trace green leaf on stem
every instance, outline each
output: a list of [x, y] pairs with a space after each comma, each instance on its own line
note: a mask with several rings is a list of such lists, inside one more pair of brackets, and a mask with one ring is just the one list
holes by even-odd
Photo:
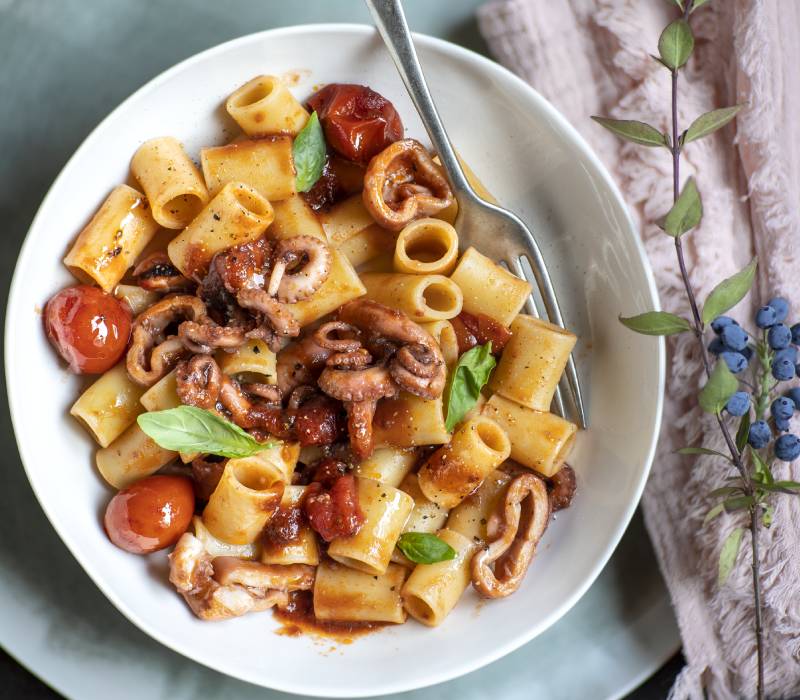
[[735, 440], [736, 446], [740, 453], [744, 450], [747, 445], [751, 423], [750, 411], [749, 411], [743, 415], [740, 421]]
[[690, 177], [685, 184], [678, 198], [669, 212], [663, 219], [663, 225], [659, 224], [666, 233], [674, 237], [679, 237], [699, 224], [703, 214], [702, 202], [693, 177]]
[[[789, 495], [800, 495], [800, 485], [795, 485], [797, 482], [776, 482], [772, 483], [761, 483], [758, 487], [764, 491], [782, 493]], [[788, 486], [784, 484], [790, 484]]]
[[762, 517], [762, 522], [764, 527], [768, 528], [772, 525], [774, 513], [774, 507], [768, 504], [764, 509]]
[[693, 12], [703, 5], [710, 1], [711, 0], [696, 0], [691, 8], [691, 12]]
[[682, 0], [673, 0], [674, 3], [679, 7], [681, 11], [684, 11], [685, 9], [684, 5]]
[[739, 494], [743, 493], [741, 487], [724, 487], [718, 488], [709, 493], [709, 498], [717, 498], [723, 496], [730, 496], [737, 493]]
[[718, 571], [718, 586], [724, 585], [732, 570], [739, 551], [744, 530], [740, 527], [734, 529], [728, 536], [723, 545], [720, 553]]
[[753, 496], [735, 496], [725, 500], [723, 503], [726, 513], [731, 513], [748, 508], [754, 504], [755, 500]]
[[689, 455], [706, 455], [717, 456], [729, 461], [731, 461], [729, 457], [721, 452], [703, 447], [684, 447], [676, 450], [676, 454]]
[[694, 38], [690, 27], [687, 21], [682, 18], [674, 21], [666, 27], [659, 38], [658, 47], [659, 53], [665, 65], [673, 70], [677, 70], [685, 64], [691, 55], [694, 47]]
[[705, 412], [719, 414], [722, 409], [733, 394], [738, 390], [739, 382], [729, 369], [724, 361], [717, 361], [707, 382], [700, 392], [698, 399], [701, 407]]
[[793, 491], [800, 491], [800, 482], [793, 481], [789, 480], [779, 480], [781, 481], [776, 481], [771, 484], [776, 487], [785, 489]]
[[664, 336], [676, 334], [691, 330], [691, 327], [688, 320], [670, 313], [659, 311], [652, 311], [630, 317], [619, 317], [620, 322], [628, 328], [640, 334], [656, 336]]
[[702, 315], [702, 321], [707, 324], [720, 315], [731, 309], [744, 298], [752, 286], [757, 264], [757, 258], [753, 258], [747, 266], [734, 275], [724, 280], [713, 289], [703, 306]]
[[736, 105], [719, 109], [708, 112], [698, 117], [690, 126], [687, 130], [682, 143], [688, 143], [699, 139], [714, 132], [723, 127], [735, 118], [736, 114], [742, 109], [743, 105]]
[[774, 483], [774, 478], [770, 468], [759, 452], [752, 450], [751, 452], [755, 468], [755, 476], [761, 485], [770, 485]]
[[724, 506], [720, 503], [709, 510], [703, 521], [703, 525], [707, 524], [719, 515], [724, 511]]
[[591, 116], [592, 119], [616, 135], [634, 143], [650, 147], [667, 147], [667, 141], [664, 135], [654, 127], [643, 122], [634, 120], [620, 120], [596, 116]]

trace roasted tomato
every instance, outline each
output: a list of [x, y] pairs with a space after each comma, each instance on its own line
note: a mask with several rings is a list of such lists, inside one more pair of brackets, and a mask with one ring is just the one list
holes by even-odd
[[349, 160], [365, 163], [387, 146], [403, 137], [403, 126], [399, 115], [392, 104], [378, 93], [365, 86], [334, 83], [326, 86], [309, 98], [309, 106], [317, 113], [323, 128], [328, 145], [335, 151]]
[[104, 519], [105, 530], [112, 543], [129, 552], [140, 554], [148, 553], [173, 545], [187, 529], [194, 513], [195, 499], [191, 480], [186, 477], [157, 475], [145, 478], [118, 492], [108, 504]]
[[127, 309], [115, 298], [97, 287], [81, 285], [68, 288], [59, 292], [48, 301], [44, 313], [45, 328], [48, 338], [73, 372], [84, 374], [96, 374], [105, 372], [117, 363], [125, 351], [130, 336], [131, 318]]
[[312, 482], [307, 488], [303, 502], [303, 510], [312, 528], [328, 543], [338, 537], [347, 537], [357, 533], [364, 521], [364, 517], [359, 506], [355, 480], [352, 474], [346, 474], [335, 480], [329, 492], [318, 482]]
[[463, 311], [451, 321], [457, 338], [459, 353], [463, 353], [477, 345], [482, 345], [489, 341], [492, 341], [492, 354], [499, 354], [513, 335], [510, 330], [491, 317], [485, 314], [473, 314]]

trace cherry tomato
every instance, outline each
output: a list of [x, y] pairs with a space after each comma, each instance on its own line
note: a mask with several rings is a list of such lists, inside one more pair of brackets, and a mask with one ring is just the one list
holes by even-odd
[[381, 95], [366, 86], [334, 83], [326, 86], [309, 98], [309, 106], [317, 112], [325, 134], [327, 142], [332, 149], [349, 160], [365, 163], [387, 146], [403, 137], [403, 126], [399, 115], [393, 105]]
[[130, 312], [116, 298], [97, 287], [81, 285], [61, 290], [47, 302], [44, 314], [45, 327], [48, 338], [73, 372], [84, 374], [95, 374], [102, 373], [114, 366], [125, 351], [130, 336], [131, 324]]
[[118, 492], [110, 501], [105, 512], [104, 523], [106, 534], [114, 545], [132, 553], [145, 554], [167, 547], [175, 543], [188, 527], [194, 512], [195, 499], [191, 480], [185, 477], [160, 475], [145, 478]]

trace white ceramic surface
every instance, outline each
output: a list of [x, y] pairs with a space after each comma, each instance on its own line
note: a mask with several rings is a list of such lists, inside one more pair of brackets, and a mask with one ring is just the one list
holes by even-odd
[[316, 84], [335, 81], [367, 83], [396, 103], [411, 136], [424, 134], [376, 35], [365, 27], [342, 25], [293, 27], [253, 35], [213, 48], [169, 70], [131, 97], [96, 129], [65, 167], [42, 205], [20, 255], [10, 296], [6, 326], [6, 368], [10, 405], [21, 455], [36, 495], [62, 539], [95, 582], [126, 616], [159, 641], [199, 662], [251, 682], [296, 693], [352, 697], [402, 691], [435, 683], [466, 673], [509, 652], [549, 627], [582, 596], [612, 553], [638, 501], [652, 458], [660, 413], [663, 376], [663, 344], [627, 332], [616, 322], [617, 313], [633, 313], [658, 305], [652, 278], [616, 188], [591, 152], [558, 113], [526, 85], [494, 63], [443, 41], [418, 37], [422, 62], [453, 142], [489, 188], [531, 224], [550, 264], [568, 324], [582, 337], [577, 354], [588, 396], [592, 429], [581, 436], [573, 460], [582, 489], [574, 507], [554, 522], [521, 591], [510, 599], [478, 607], [471, 590], [444, 625], [431, 631], [414, 624], [388, 629], [325, 655], [311, 638], [289, 639], [275, 635], [270, 615], [253, 615], [226, 623], [204, 624], [195, 620], [165, 583], [165, 556], [138, 559], [112, 547], [103, 534], [99, 519], [109, 493], [91, 466], [93, 445], [66, 414], [80, 384], [59, 366], [41, 331], [40, 307], [54, 291], [72, 281], [59, 262], [69, 242], [115, 183], [126, 180], [129, 157], [143, 140], [161, 134], [174, 134], [195, 154], [201, 145], [221, 142], [232, 127], [222, 116], [221, 101], [232, 89], [257, 73], [299, 71], [298, 96], [307, 96]]

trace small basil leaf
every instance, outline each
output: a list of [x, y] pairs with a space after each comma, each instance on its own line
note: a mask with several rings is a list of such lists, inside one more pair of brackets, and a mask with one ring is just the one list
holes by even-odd
[[596, 116], [591, 116], [592, 119], [616, 135], [634, 143], [650, 147], [667, 147], [667, 142], [665, 136], [659, 131], [650, 125], [636, 120], [620, 120]]
[[718, 571], [718, 585], [722, 586], [728, 578], [732, 570], [740, 548], [742, 536], [744, 532], [743, 528], [735, 528], [726, 539], [720, 553]]
[[321, 176], [323, 172], [326, 155], [326, 145], [323, 131], [317, 113], [313, 112], [305, 125], [295, 138], [293, 146], [293, 157], [296, 173], [296, 187], [299, 192], [308, 192]]
[[431, 564], [454, 559], [456, 555], [456, 551], [451, 546], [435, 535], [427, 533], [415, 532], [406, 532], [400, 536], [397, 546], [406, 557], [413, 562], [420, 564]]
[[735, 106], [718, 109], [706, 113], [698, 117], [688, 128], [684, 140], [684, 144], [701, 138], [721, 128], [730, 122], [742, 108], [742, 105], [735, 105]]
[[694, 38], [687, 21], [683, 19], [677, 19], [667, 26], [660, 36], [658, 44], [659, 53], [665, 65], [671, 69], [675, 70], [681, 67], [686, 63], [694, 48]]
[[724, 511], [724, 506], [720, 503], [709, 510], [704, 519], [703, 524], [704, 526]]
[[731, 309], [744, 298], [752, 286], [757, 265], [757, 257], [753, 259], [747, 266], [733, 276], [724, 280], [715, 287], [709, 295], [703, 307], [702, 314], [702, 321], [707, 324], [720, 315]]
[[619, 317], [620, 322], [628, 328], [638, 333], [646, 335], [661, 336], [673, 335], [687, 331], [691, 329], [689, 322], [683, 318], [667, 312], [659, 311], [651, 311], [631, 317]]
[[209, 411], [192, 406], [180, 406], [175, 408], [140, 414], [137, 419], [138, 426], [162, 448], [182, 452], [212, 454], [232, 458], [246, 457], [270, 448], [273, 443], [261, 443], [232, 422], [226, 420]]
[[694, 178], [689, 178], [675, 203], [669, 212], [664, 218], [662, 227], [666, 233], [674, 237], [679, 237], [699, 224], [702, 218], [703, 212], [701, 199], [695, 183]]
[[699, 404], [704, 411], [715, 414], [719, 413], [733, 394], [738, 390], [739, 382], [729, 369], [724, 361], [720, 360], [716, 363], [709, 379], [699, 394]]
[[485, 344], [477, 346], [462, 354], [452, 373], [446, 392], [446, 428], [451, 433], [455, 427], [476, 404], [480, 395], [480, 391], [487, 382], [492, 371], [497, 364], [491, 353], [491, 340]]

